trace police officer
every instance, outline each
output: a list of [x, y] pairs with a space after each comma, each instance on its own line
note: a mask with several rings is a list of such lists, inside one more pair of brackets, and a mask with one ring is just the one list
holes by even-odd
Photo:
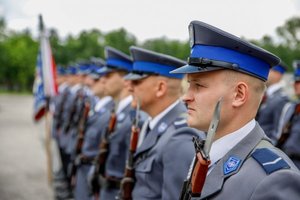
[[188, 109], [188, 125], [207, 132], [209, 127], [217, 101], [222, 97], [222, 105], [220, 113], [220, 121], [210, 153], [211, 164], [200, 198], [195, 199], [289, 199], [300, 199], [300, 173], [288, 157], [272, 145], [258, 123], [254, 119], [265, 89], [265, 83], [267, 79], [270, 67], [279, 64], [279, 58], [264, 50], [239, 38], [210, 25], [199, 21], [193, 21], [189, 24], [191, 48], [191, 54], [187, 65], [173, 71], [172, 73], [186, 73], [189, 84], [189, 89], [182, 99], [186, 102]]
[[100, 195], [100, 199], [114, 200], [117, 195], [120, 188], [120, 182], [124, 174], [126, 160], [128, 152], [130, 140], [131, 128], [132, 121], [130, 115], [132, 111], [131, 103], [132, 101], [132, 97], [129, 90], [129, 81], [123, 79], [124, 75], [133, 70], [132, 69], [132, 62], [131, 58], [122, 52], [114, 48], [110, 47], [105, 47], [106, 59], [107, 64], [106, 75], [104, 76], [105, 82], [105, 90], [106, 94], [112, 97], [116, 103], [118, 102], [116, 113], [117, 119], [114, 130], [108, 137], [109, 146], [107, 159], [105, 163], [105, 176], [102, 178]]
[[[59, 141], [60, 131], [59, 129], [61, 125], [63, 108], [64, 102], [66, 99], [69, 92], [69, 86], [67, 83], [68, 72], [65, 68], [61, 67], [57, 67], [57, 71], [56, 82], [58, 86], [58, 94], [51, 100], [52, 102], [50, 107], [53, 113], [53, 118], [51, 132], [52, 130], [52, 136], [55, 140], [55, 144], [57, 145], [58, 149], [60, 162], [58, 163], [64, 163], [63, 158], [64, 160], [64, 156], [61, 148], [58, 147]], [[63, 165], [60, 165], [58, 169], [54, 171], [53, 180], [53, 185], [56, 197], [62, 199], [71, 195], [67, 190], [68, 190], [68, 185]]]
[[296, 98], [296, 101], [292, 102], [289, 104], [285, 105], [284, 109], [285, 111], [285, 115], [283, 118], [284, 122], [283, 127], [281, 127], [282, 133], [282, 134], [279, 141], [277, 145], [292, 159], [296, 166], [300, 169], [300, 145], [299, 147], [300, 139], [300, 100], [299, 102], [300, 96], [300, 61], [298, 60], [299, 61], [294, 61], [295, 63], [294, 82], [294, 90]]
[[267, 89], [262, 101], [262, 102], [257, 114], [256, 119], [266, 134], [271, 140], [273, 144], [276, 144], [278, 139], [278, 128], [279, 120], [283, 110], [284, 105], [289, 102], [289, 98], [283, 89], [283, 82], [282, 78], [287, 68], [285, 64], [281, 62], [281, 63], [275, 66], [270, 70], [266, 84], [267, 85]]
[[91, 101], [91, 110], [90, 110], [86, 126], [82, 148], [80, 155], [78, 155], [76, 159], [77, 169], [74, 193], [75, 199], [82, 200], [87, 200], [92, 198], [90, 188], [87, 180], [88, 174], [92, 167], [93, 161], [98, 154], [99, 150], [99, 145], [101, 138], [102, 131], [106, 126], [109, 120], [110, 113], [113, 107], [114, 107], [114, 103], [111, 97], [105, 95], [104, 86], [104, 82], [102, 68], [105, 64], [104, 61], [99, 68], [95, 68], [90, 75], [94, 80], [95, 82], [91, 89], [94, 95]]
[[70, 180], [67, 176], [68, 172], [68, 166], [70, 162], [70, 154], [67, 153], [67, 149], [68, 143], [70, 139], [71, 134], [66, 134], [65, 129], [69, 122], [67, 119], [69, 118], [72, 106], [74, 102], [76, 92], [80, 88], [79, 84], [81, 81], [81, 77], [77, 75], [78, 71], [78, 68], [74, 66], [69, 66], [66, 70], [66, 80], [65, 84], [62, 84], [60, 88], [61, 88], [62, 92], [59, 98], [59, 102], [55, 108], [53, 128], [53, 133], [57, 141], [61, 158], [62, 164], [63, 173], [62, 175], [62, 179], [57, 182], [54, 182], [54, 187], [56, 196], [60, 199], [67, 199], [73, 196], [70, 185]]
[[135, 163], [135, 176], [136, 180], [132, 195], [134, 199], [138, 200], [151, 199], [172, 200], [177, 199], [180, 192], [182, 182], [185, 178], [189, 168], [189, 165], [193, 158], [194, 150], [192, 140], [192, 136], [199, 136], [195, 130], [186, 128], [186, 108], [182, 101], [178, 98], [182, 95], [181, 82], [183, 75], [169, 74], [169, 71], [185, 64], [183, 61], [167, 55], [158, 53], [137, 47], [131, 47], [130, 51], [134, 61], [133, 66], [134, 73], [128, 75], [126, 79], [131, 80], [131, 89], [135, 98], [140, 102], [140, 108], [148, 114], [149, 118], [141, 130], [140, 137], [144, 136], [144, 140], [137, 149], [134, 157]]

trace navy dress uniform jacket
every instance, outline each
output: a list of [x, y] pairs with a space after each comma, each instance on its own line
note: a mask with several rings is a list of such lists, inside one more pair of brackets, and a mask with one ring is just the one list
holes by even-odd
[[135, 173], [136, 181], [133, 192], [133, 199], [136, 200], [154, 199], [159, 200], [171, 200], [178, 199], [181, 190], [182, 184], [188, 173], [189, 167], [195, 153], [192, 137], [195, 136], [199, 137], [198, 132], [190, 128], [186, 128], [187, 125], [184, 118], [178, 116], [186, 113], [186, 108], [184, 104], [180, 102], [162, 118], [152, 130], [148, 133], [140, 147], [137, 150], [135, 157]]
[[[223, 200], [227, 199], [236, 200], [273, 200], [286, 199], [293, 200], [300, 199], [300, 174], [298, 170], [289, 158], [281, 151], [272, 145], [258, 124], [256, 124], [255, 128], [240, 142], [231, 150], [218, 162], [207, 176], [202, 192], [201, 198], [193, 198], [196, 199], [204, 199]], [[241, 159], [240, 163], [235, 169], [225, 173], [227, 165], [225, 164], [231, 157], [235, 157]]]

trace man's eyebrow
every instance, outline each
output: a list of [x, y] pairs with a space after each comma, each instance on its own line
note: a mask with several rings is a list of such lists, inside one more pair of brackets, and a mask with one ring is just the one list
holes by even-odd
[[186, 80], [188, 81], [186, 82], [203, 82], [203, 79], [199, 78], [191, 78]]

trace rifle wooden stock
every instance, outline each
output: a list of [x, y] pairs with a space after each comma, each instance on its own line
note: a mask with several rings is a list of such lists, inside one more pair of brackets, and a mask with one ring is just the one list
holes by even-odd
[[208, 167], [211, 162], [208, 158], [204, 156], [203, 147], [204, 146], [203, 141], [201, 141], [195, 138], [193, 138], [194, 146], [195, 144], [196, 153], [195, 157], [192, 163], [187, 180], [184, 181], [181, 193], [179, 200], [189, 200], [193, 197], [200, 197], [206, 178], [206, 176], [208, 171]]
[[138, 139], [140, 130], [139, 129], [138, 127], [132, 126], [131, 131], [131, 135], [130, 146], [130, 150], [132, 153], [136, 153], [135, 152], [137, 148]]
[[202, 152], [197, 152], [196, 157], [196, 162], [192, 175], [191, 186], [192, 196], [195, 197], [199, 196], [200, 197], [206, 177], [208, 171], [208, 167], [210, 163], [210, 160], [205, 160], [201, 153]]
[[105, 163], [107, 159], [108, 155], [108, 153], [109, 143], [105, 140], [107, 139], [102, 139], [106, 141], [103, 141], [101, 142], [100, 147], [99, 155], [97, 161], [99, 165], [98, 175], [99, 174], [101, 174], [103, 177], [105, 174]]
[[111, 114], [109, 123], [107, 128], [105, 132], [105, 134], [101, 141], [100, 146], [99, 156], [98, 158], [99, 168], [99, 172], [104, 178], [105, 172], [105, 164], [108, 156], [109, 150], [109, 137], [114, 131], [117, 117], [114, 111], [114, 109]]
[[77, 155], [81, 153], [82, 147], [83, 145], [85, 132], [86, 128], [86, 124], [88, 117], [88, 116], [90, 109], [90, 103], [86, 102], [84, 104], [84, 111], [82, 116], [79, 122], [79, 129], [77, 139], [76, 149], [76, 153]]
[[93, 194], [96, 200], [99, 196], [99, 193], [101, 186], [98, 180], [99, 180], [98, 177], [100, 175], [103, 177], [105, 177], [105, 165], [109, 151], [109, 137], [114, 131], [116, 123], [117, 118], [114, 109], [113, 109], [110, 117], [108, 127], [106, 128], [104, 136], [101, 141], [99, 147], [99, 152], [95, 159], [95, 164], [94, 162], [95, 170], [92, 177], [91, 189]]
[[79, 123], [78, 128], [79, 129], [76, 141], [75, 152], [74, 159], [71, 164], [70, 167], [70, 172], [69, 176], [71, 177], [71, 185], [74, 186], [75, 184], [75, 178], [77, 171], [77, 167], [76, 158], [80, 155], [82, 151], [82, 147], [84, 142], [84, 138], [86, 127], [86, 121], [87, 121], [90, 108], [90, 103], [86, 101], [83, 105], [84, 105], [83, 114], [80, 119]]
[[133, 158], [137, 148], [137, 146], [139, 135], [140, 129], [134, 125], [133, 125], [131, 129], [131, 136], [129, 150], [129, 155], [128, 157], [124, 175], [123, 179], [122, 179], [120, 188], [119, 197], [117, 198], [124, 200], [132, 200], [132, 193], [135, 181], [135, 176], [133, 164]]

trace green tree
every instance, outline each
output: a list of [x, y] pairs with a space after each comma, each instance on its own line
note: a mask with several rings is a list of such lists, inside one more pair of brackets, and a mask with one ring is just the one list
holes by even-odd
[[276, 31], [277, 33], [283, 41], [283, 45], [289, 46], [291, 48], [295, 49], [300, 47], [300, 17], [294, 17], [288, 20], [287, 20], [285, 24], [277, 28]]
[[103, 56], [103, 45], [101, 45], [101, 41], [103, 40], [103, 35], [99, 30], [95, 29], [94, 29], [90, 31], [82, 31], [77, 38], [69, 34], [65, 42], [61, 42], [61, 46], [56, 45], [60, 47], [57, 50], [55, 57], [57, 63], [63, 64], [65, 65], [73, 63], [78, 61], [91, 59], [89, 58], [92, 57], [98, 57]]
[[5, 56], [4, 41], [6, 37], [5, 32], [6, 27], [5, 26], [5, 22], [4, 18], [0, 18], [0, 87], [3, 84], [5, 75], [4, 74], [6, 69]]
[[127, 54], [130, 54], [129, 49], [130, 46], [135, 45], [136, 45], [137, 41], [136, 37], [132, 34], [128, 32], [123, 28], [120, 29], [116, 30], [115, 30], [105, 34], [104, 39], [104, 46], [111, 46]]
[[178, 40], [170, 40], [165, 37], [163, 37], [161, 38], [148, 40], [143, 43], [142, 45], [144, 48], [152, 50], [158, 52], [170, 55], [181, 59], [186, 60], [189, 55], [190, 47], [188, 42], [182, 42]]
[[25, 30], [25, 31], [19, 33], [15, 32], [11, 32], [9, 37], [3, 42], [3, 45], [5, 50], [3, 56], [3, 62], [4, 66], [3, 71], [3, 82], [6, 88], [10, 90], [15, 90], [19, 91], [28, 90], [32, 87], [33, 79], [34, 81], [35, 68], [37, 56], [37, 51], [38, 47], [37, 42], [33, 40], [31, 35], [29, 31]]

